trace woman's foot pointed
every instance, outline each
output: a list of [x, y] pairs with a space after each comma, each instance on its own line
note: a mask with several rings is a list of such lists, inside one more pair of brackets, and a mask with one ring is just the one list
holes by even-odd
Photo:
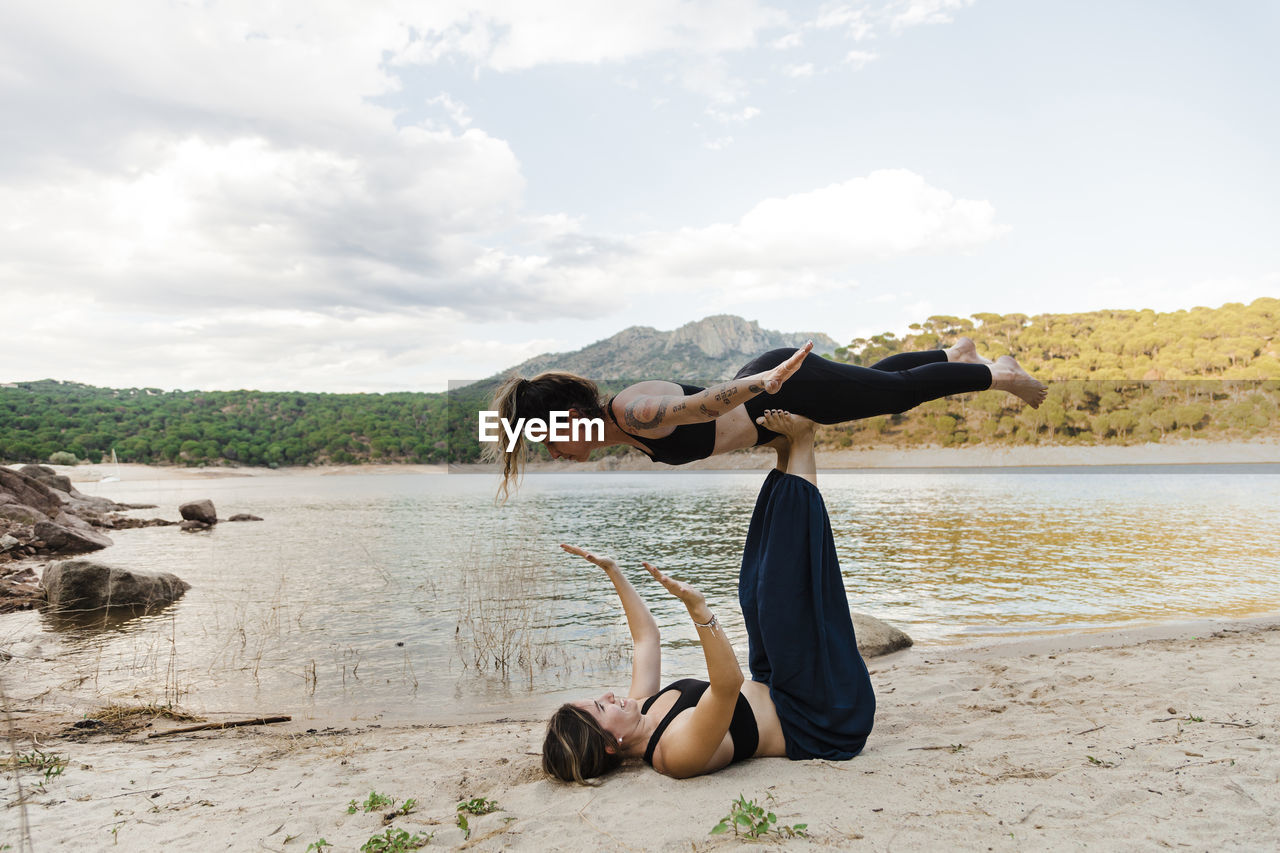
[[967, 336], [961, 336], [951, 347], [944, 349], [949, 362], [980, 364], [992, 364], [993, 362], [978, 353], [975, 342]]
[[1047, 386], [1034, 378], [1022, 368], [1012, 356], [1005, 355], [999, 357], [991, 367], [993, 380], [992, 388], [1008, 391], [1021, 399], [1033, 408], [1038, 408], [1047, 397]]

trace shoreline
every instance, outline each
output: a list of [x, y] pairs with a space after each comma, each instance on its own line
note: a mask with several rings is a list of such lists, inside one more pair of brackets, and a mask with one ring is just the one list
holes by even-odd
[[[818, 449], [817, 456], [819, 470], [877, 469], [990, 468], [1253, 464], [1267, 465], [1280, 464], [1280, 442], [1208, 442], [1194, 440], [1170, 443], [1123, 446], [1043, 446], [1009, 447]], [[272, 468], [258, 467], [194, 467], [122, 463], [117, 467], [122, 481], [255, 477], [322, 476], [441, 474], [498, 474], [499, 466], [495, 463], [327, 465]], [[773, 466], [775, 457], [773, 451], [749, 450], [716, 456], [678, 467], [655, 463], [641, 457], [607, 457], [582, 463], [535, 461], [528, 464], [527, 473], [762, 470]], [[84, 464], [73, 466], [50, 466], [76, 483], [97, 483], [118, 470], [110, 464]]]
[[[782, 824], [808, 823], [810, 838], [787, 840], [787, 848], [906, 849], [1044, 849], [1071, 846], [1127, 847], [1188, 846], [1219, 850], [1258, 849], [1276, 838], [1280, 817], [1268, 805], [1280, 767], [1280, 671], [1264, 663], [1280, 653], [1280, 615], [1244, 620], [1210, 620], [1113, 632], [1004, 642], [973, 648], [915, 648], [868, 661], [878, 698], [877, 725], [865, 751], [851, 762], [752, 760], [704, 777], [677, 782], [631, 762], [592, 789], [562, 785], [543, 778], [539, 766], [544, 707], [516, 717], [442, 724], [321, 721], [300, 714], [290, 723], [166, 737], [87, 735], [81, 741], [44, 733], [40, 749], [67, 757], [67, 771], [41, 786], [38, 772], [25, 773], [26, 813], [35, 846], [124, 844], [127, 849], [299, 849], [323, 837], [340, 849], [353, 849], [386, 830], [380, 813], [347, 813], [349, 800], [363, 801], [371, 790], [418, 804], [390, 824], [411, 833], [435, 833], [432, 844], [498, 849], [578, 850], [610, 845], [636, 849], [705, 850], [736, 843], [708, 834], [739, 794], [766, 805]], [[500, 803], [500, 812], [472, 819], [470, 840], [456, 824], [456, 803], [480, 795]], [[4, 824], [16, 827], [18, 809], [8, 808]], [[6, 801], [16, 799], [10, 773]], [[159, 720], [159, 730], [181, 725]], [[76, 809], [53, 808], [72, 800]]]

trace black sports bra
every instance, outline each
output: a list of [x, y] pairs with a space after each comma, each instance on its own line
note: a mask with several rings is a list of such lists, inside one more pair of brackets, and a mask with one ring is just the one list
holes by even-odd
[[[653, 754], [661, 737], [672, 720], [683, 711], [696, 705], [709, 686], [709, 682], [695, 679], [681, 679], [667, 686], [646, 700], [642, 706], [642, 713], [646, 713], [658, 697], [671, 690], [678, 690], [680, 694], [673, 706], [659, 723], [649, 741], [642, 760], [651, 766]], [[734, 746], [734, 753], [730, 763], [735, 763], [753, 756], [759, 746], [759, 733], [754, 714], [746, 697], [739, 693], [729, 728], [729, 734]]]
[[[716, 420], [677, 426], [670, 435], [657, 439], [633, 435], [622, 428], [613, 412], [614, 396], [606, 406], [606, 411], [621, 431], [643, 443], [640, 449], [654, 461], [672, 465], [684, 464], [711, 456], [714, 450], [716, 434]], [[703, 391], [703, 387], [679, 384], [686, 396]]]

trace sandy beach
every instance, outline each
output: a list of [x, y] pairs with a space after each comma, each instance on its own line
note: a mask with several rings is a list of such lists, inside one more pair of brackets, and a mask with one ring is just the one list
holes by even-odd
[[[708, 850], [738, 846], [733, 836], [708, 834], [740, 794], [767, 807], [782, 825], [807, 824], [808, 838], [767, 837], [766, 847], [868, 850], [1001, 850], [1126, 849], [1275, 850], [1280, 822], [1280, 614], [1264, 619], [1165, 624], [1120, 632], [1059, 635], [976, 646], [920, 646], [869, 662], [878, 698], [877, 726], [864, 753], [849, 763], [752, 760], [707, 777], [679, 782], [631, 764], [592, 788], [567, 786], [542, 777], [539, 754], [549, 700], [531, 698], [527, 713], [501, 718], [478, 707], [464, 722], [405, 723], [364, 716], [332, 718], [289, 707], [227, 709], [211, 722], [264, 714], [291, 714], [291, 722], [150, 738], [146, 735], [185, 724], [158, 717], [134, 732], [74, 728], [75, 722], [102, 715], [90, 686], [61, 685], [59, 704], [27, 699], [20, 685], [5, 683], [9, 756], [44, 756], [56, 770], [5, 769], [0, 841], [16, 849], [265, 850], [304, 853], [323, 838], [337, 851], [355, 850], [387, 830], [432, 837], [429, 846], [489, 850]], [[1003, 456], [1007, 465], [1280, 463], [1276, 445], [1187, 445], [1142, 448], [1028, 448], [1039, 453]], [[445, 473], [443, 466], [351, 466], [299, 469], [195, 469], [123, 465], [124, 481], [254, 476]], [[848, 451], [819, 458], [824, 467], [958, 466], [999, 464], [982, 450], [895, 452]], [[458, 803], [478, 796], [497, 802], [499, 811], [470, 818], [470, 837], [456, 823]], [[416, 805], [407, 813], [384, 819], [394, 806], [348, 812], [351, 801], [363, 803], [372, 791]], [[58, 469], [80, 484], [101, 479], [105, 465]]]
[[[1273, 850], [1280, 833], [1280, 667], [1280, 617], [1246, 622], [1169, 625], [1135, 631], [1021, 641], [980, 648], [915, 648], [870, 662], [879, 702], [875, 732], [862, 755], [847, 763], [754, 760], [707, 777], [676, 782], [639, 765], [625, 767], [594, 788], [567, 786], [542, 778], [538, 757], [545, 707], [531, 707], [528, 717], [451, 725], [381, 725], [375, 720], [321, 721], [297, 715], [291, 723], [147, 739], [144, 734], [66, 737], [73, 719], [16, 711], [18, 749], [29, 750], [33, 734], [44, 752], [67, 757], [66, 772], [43, 783], [40, 772], [23, 772], [24, 804], [20, 809], [11, 772], [6, 782], [3, 838], [17, 843], [24, 814], [35, 848], [302, 851], [322, 837], [340, 850], [354, 850], [386, 829], [381, 812], [348, 814], [350, 800], [364, 801], [372, 791], [417, 804], [389, 826], [432, 837], [431, 847], [538, 850], [706, 850], [737, 846], [733, 838], [708, 834], [739, 794], [767, 805], [782, 824], [808, 823], [809, 838], [769, 841], [789, 849], [941, 850], [1158, 849]], [[456, 824], [456, 805], [475, 796], [494, 800], [501, 810], [471, 819], [469, 841]], [[148, 731], [180, 725], [158, 719]]]
[[[974, 447], [958, 448], [924, 447], [914, 448], [818, 449], [817, 458], [819, 469], [898, 468], [975, 468], [1133, 465], [1248, 464], [1280, 464], [1280, 442], [1208, 442], [1195, 440], [1130, 446], [1082, 446]], [[498, 466], [486, 464], [450, 465], [336, 465], [270, 469], [259, 467], [193, 467], [126, 464], [89, 464], [76, 466], [50, 466], [76, 483], [94, 483], [117, 472], [122, 480], [201, 479], [248, 476], [330, 475], [476, 473], [498, 475]], [[586, 463], [538, 462], [528, 465], [529, 472], [578, 472], [613, 470], [642, 471], [745, 470], [766, 469], [774, 464], [775, 454], [767, 449], [720, 455], [679, 467], [650, 462], [640, 456], [596, 459]]]

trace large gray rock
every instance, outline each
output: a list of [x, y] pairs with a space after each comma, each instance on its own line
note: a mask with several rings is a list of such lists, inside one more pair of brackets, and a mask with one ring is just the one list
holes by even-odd
[[41, 580], [45, 593], [47, 606], [61, 614], [119, 608], [134, 610], [148, 610], [164, 606], [180, 598], [191, 586], [171, 573], [160, 573], [130, 570], [105, 565], [85, 560], [70, 560], [51, 564], [44, 569]]
[[216, 512], [213, 504], [209, 498], [185, 503], [179, 506], [179, 512], [184, 520], [197, 521], [207, 525], [211, 525], [217, 522]]
[[2, 503], [0, 507], [0, 519], [6, 519], [20, 524], [31, 525], [48, 520], [48, 516], [36, 509], [19, 503]]
[[0, 491], [11, 496], [12, 502], [33, 508], [48, 517], [52, 517], [63, 510], [63, 502], [53, 490], [39, 480], [21, 472], [4, 466], [0, 466]]
[[913, 645], [912, 639], [902, 631], [876, 618], [856, 612], [851, 613], [859, 651], [865, 659], [887, 654]]
[[[36, 539], [44, 541], [46, 549], [51, 553], [72, 554], [100, 550], [111, 545], [112, 541], [104, 535], [99, 533], [87, 524], [56, 523], [46, 520], [35, 522], [33, 533]], [[73, 517], [61, 516], [60, 521], [68, 521]]]
[[60, 475], [53, 469], [46, 466], [34, 464], [28, 464], [19, 468], [20, 472], [37, 480], [49, 487], [70, 494], [73, 490], [70, 478], [64, 475]]

